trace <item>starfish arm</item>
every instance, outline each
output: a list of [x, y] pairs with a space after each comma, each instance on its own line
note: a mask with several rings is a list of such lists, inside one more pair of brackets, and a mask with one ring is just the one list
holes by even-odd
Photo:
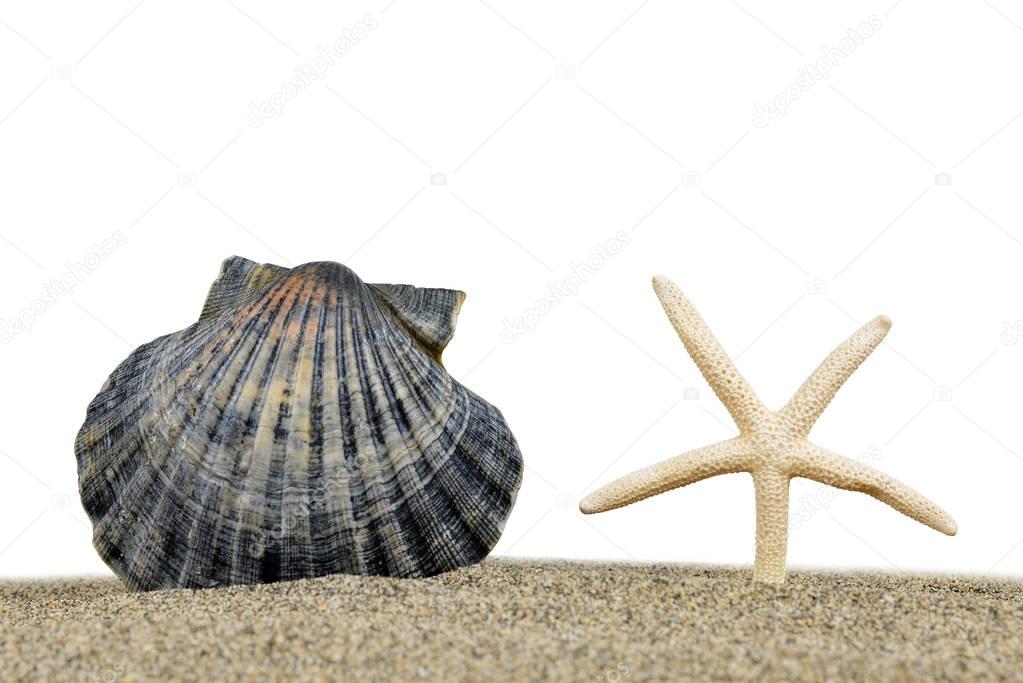
[[691, 451], [632, 473], [600, 488], [589, 495], [580, 503], [580, 510], [587, 515], [602, 512], [629, 505], [652, 496], [708, 478], [722, 474], [744, 471], [748, 465], [748, 448], [737, 439], [733, 439]]
[[783, 472], [771, 469], [753, 472], [756, 507], [756, 550], [753, 577], [755, 582], [774, 584], [781, 584], [785, 578], [789, 520], [788, 516], [789, 504], [789, 477]]
[[865, 493], [886, 504], [903, 514], [944, 534], [954, 536], [959, 528], [950, 515], [934, 503], [903, 483], [866, 465], [831, 452], [809, 443], [806, 451], [790, 471], [790, 476], [807, 478], [841, 489]]
[[861, 328], [830, 353], [803, 384], [780, 413], [800, 436], [806, 436], [839, 389], [884, 339], [891, 326], [891, 320], [885, 316], [878, 316]]
[[675, 283], [663, 276], [653, 278], [654, 289], [667, 315], [687, 350], [708, 383], [734, 419], [741, 432], [747, 431], [767, 411], [749, 385], [739, 372], [698, 312]]

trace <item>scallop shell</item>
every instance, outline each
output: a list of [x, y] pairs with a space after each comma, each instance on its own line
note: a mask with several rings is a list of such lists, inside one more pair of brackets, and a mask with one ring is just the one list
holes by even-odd
[[323, 261], [288, 269], [235, 257], [225, 261], [196, 324], [138, 348], [113, 373], [91, 404], [75, 444], [82, 502], [94, 525], [94, 544], [101, 557], [132, 589], [148, 589], [261, 583], [342, 573], [404, 577], [431, 576], [481, 561], [497, 543], [522, 479], [522, 455], [501, 413], [447, 375], [439, 358], [451, 338], [464, 293], [450, 290], [367, 284], [344, 265]]

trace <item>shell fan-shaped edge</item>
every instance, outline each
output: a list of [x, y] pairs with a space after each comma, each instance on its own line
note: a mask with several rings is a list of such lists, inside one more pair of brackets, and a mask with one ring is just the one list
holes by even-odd
[[343, 573], [411, 578], [431, 576], [482, 561], [499, 539], [521, 483], [523, 462], [518, 446], [500, 411], [449, 377], [440, 362], [465, 295], [460, 292], [399, 285], [367, 285], [341, 264], [320, 261], [289, 269], [235, 257], [225, 261], [196, 324], [137, 348], [112, 374], [91, 404], [75, 443], [81, 500], [94, 525], [94, 545], [105, 562], [133, 589], [198, 588], [304, 578]]

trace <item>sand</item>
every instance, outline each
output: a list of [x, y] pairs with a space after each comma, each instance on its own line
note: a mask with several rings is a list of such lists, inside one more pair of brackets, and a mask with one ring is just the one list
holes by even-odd
[[782, 588], [752, 587], [749, 570], [682, 566], [491, 561], [425, 582], [346, 577], [214, 590], [129, 593], [114, 579], [0, 583], [0, 657], [3, 680], [325, 680], [570, 680], [627, 682], [647, 680], [986, 680], [1023, 679], [1023, 583], [982, 579], [794, 572]]

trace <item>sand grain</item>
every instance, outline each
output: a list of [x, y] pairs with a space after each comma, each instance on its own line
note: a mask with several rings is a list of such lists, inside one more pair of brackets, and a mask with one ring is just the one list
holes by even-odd
[[0, 583], [0, 649], [4, 680], [235, 680], [241, 678], [312, 680], [575, 680], [625, 682], [647, 680], [993, 680], [1023, 678], [1023, 583], [1005, 581], [861, 574], [793, 573], [782, 588], [753, 587], [746, 569], [491, 561], [485, 564], [426, 581], [338, 577], [264, 586], [209, 590], [130, 593], [114, 580]]

